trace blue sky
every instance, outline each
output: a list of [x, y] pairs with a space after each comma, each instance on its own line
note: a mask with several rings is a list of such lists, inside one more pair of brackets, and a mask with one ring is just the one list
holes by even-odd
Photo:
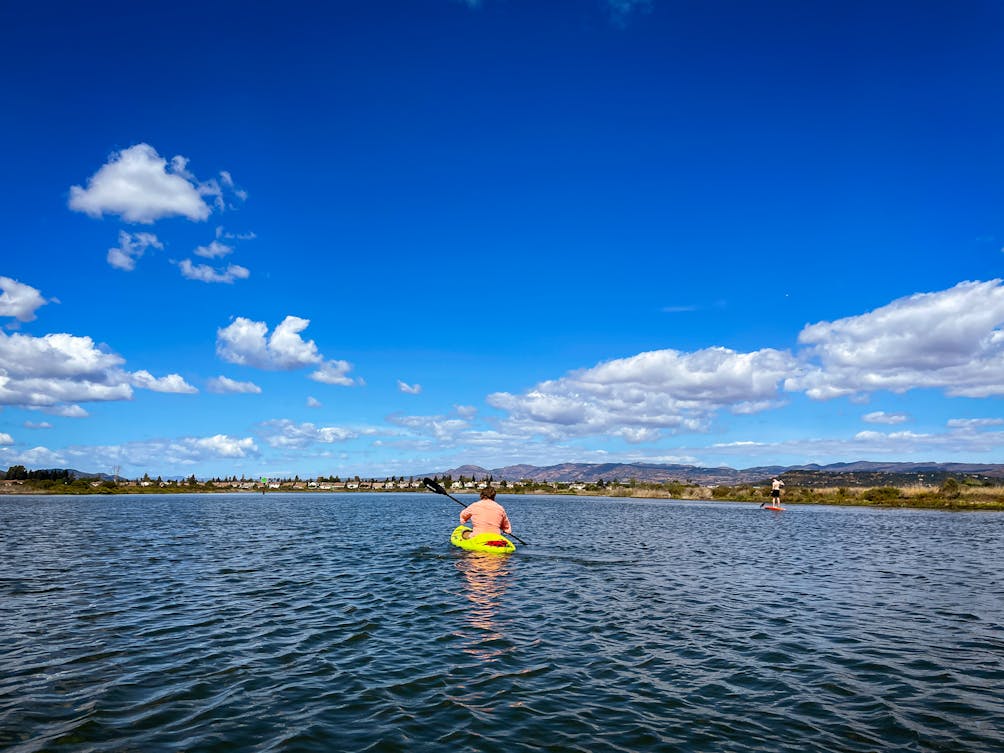
[[412, 475], [464, 464], [642, 461], [739, 466], [868, 460], [1003, 461], [1004, 457], [1004, 139], [1004, 7], [997, 1], [856, 2], [420, 0], [307, 3], [7, 3], [0, 10], [0, 61], [4, 70], [4, 198], [0, 210], [0, 464], [156, 475]]

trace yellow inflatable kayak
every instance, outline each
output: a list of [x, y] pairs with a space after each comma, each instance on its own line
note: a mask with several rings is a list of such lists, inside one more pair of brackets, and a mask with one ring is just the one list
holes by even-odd
[[503, 554], [515, 552], [516, 547], [513, 542], [501, 535], [488, 533], [464, 538], [464, 532], [471, 532], [471, 528], [460, 524], [452, 533], [450, 539], [452, 544], [462, 549], [470, 551]]

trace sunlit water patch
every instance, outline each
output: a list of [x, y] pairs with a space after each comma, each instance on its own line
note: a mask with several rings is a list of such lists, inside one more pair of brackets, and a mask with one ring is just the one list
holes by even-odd
[[500, 496], [527, 545], [509, 557], [459, 552], [447, 543], [460, 508], [444, 497], [424, 494], [267, 495], [0, 498], [0, 749], [12, 751], [397, 751], [401, 750], [632, 751], [1004, 751], [1004, 515], [795, 506], [780, 515], [750, 505], [585, 498]]

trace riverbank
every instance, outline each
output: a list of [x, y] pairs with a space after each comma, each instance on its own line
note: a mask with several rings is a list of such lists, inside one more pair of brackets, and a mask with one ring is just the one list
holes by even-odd
[[[889, 508], [938, 509], [952, 511], [1004, 511], [1004, 486], [969, 486], [955, 482], [936, 487], [923, 486], [846, 488], [787, 488], [781, 500], [785, 506], [812, 505], [857, 506]], [[211, 484], [175, 484], [145, 487], [106, 481], [99, 484], [36, 482], [27, 481], [16, 485], [0, 484], [0, 496], [67, 495], [71, 496], [197, 494], [221, 495], [242, 494], [351, 494], [388, 493], [399, 494], [426, 493], [425, 489], [388, 489], [366, 488], [346, 490], [317, 489], [298, 484], [282, 485], [278, 488], [252, 490], [215, 486]], [[638, 499], [653, 499], [763, 503], [770, 499], [769, 487], [747, 485], [731, 487], [691, 485], [674, 483], [663, 485], [612, 486], [575, 488], [568, 484], [549, 485], [545, 484], [500, 485], [499, 492], [503, 495], [549, 495]], [[471, 495], [473, 490], [459, 489], [451, 492], [461, 495]]]

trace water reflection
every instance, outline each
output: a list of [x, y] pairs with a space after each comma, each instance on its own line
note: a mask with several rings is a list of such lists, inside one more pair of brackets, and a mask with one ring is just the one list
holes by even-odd
[[471, 552], [456, 559], [456, 567], [464, 577], [466, 593], [470, 606], [466, 613], [466, 619], [473, 630], [469, 632], [469, 642], [464, 647], [465, 651], [481, 661], [495, 660], [504, 652], [506, 638], [498, 623], [501, 599], [505, 592], [510, 571], [507, 556]]

